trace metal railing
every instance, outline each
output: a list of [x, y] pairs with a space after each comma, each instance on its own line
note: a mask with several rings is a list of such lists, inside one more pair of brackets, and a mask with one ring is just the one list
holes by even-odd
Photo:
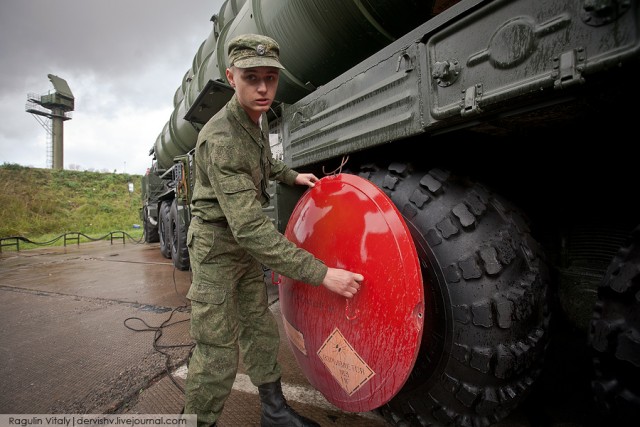
[[118, 230], [110, 232], [101, 237], [93, 238], [81, 232], [69, 232], [62, 234], [51, 240], [44, 242], [39, 242], [33, 241], [23, 236], [12, 236], [0, 238], [0, 253], [2, 252], [4, 247], [15, 247], [16, 251], [20, 251], [20, 242], [31, 244], [38, 246], [45, 246], [54, 244], [61, 239], [63, 240], [63, 246], [66, 247], [69, 242], [75, 242], [79, 247], [81, 237], [83, 237], [89, 241], [110, 240], [111, 244], [113, 244], [114, 240], [121, 240], [124, 245], [126, 242], [127, 238], [135, 243], [144, 243], [144, 236], [137, 240], [127, 233], [128, 232]]

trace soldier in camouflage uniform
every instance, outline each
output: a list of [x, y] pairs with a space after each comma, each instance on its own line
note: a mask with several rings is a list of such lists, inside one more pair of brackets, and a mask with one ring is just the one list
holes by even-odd
[[262, 209], [269, 201], [267, 187], [270, 180], [313, 187], [318, 178], [311, 173], [299, 173], [272, 157], [266, 114], [272, 104], [278, 84], [279, 70], [284, 68], [279, 61], [279, 46], [272, 38], [249, 33], [232, 39], [228, 44], [229, 66], [225, 75], [236, 93], [225, 107], [209, 120], [199, 134], [195, 152], [196, 178], [191, 207], [193, 217], [188, 232], [187, 241], [193, 275], [192, 283], [187, 296], [191, 301], [191, 336], [197, 344], [189, 361], [184, 413], [198, 415], [198, 425], [215, 425], [233, 385], [241, 355], [249, 377], [258, 388], [262, 407], [261, 426], [319, 426], [315, 422], [298, 414], [287, 405], [281, 389], [281, 369], [277, 359], [279, 336], [276, 321], [269, 310], [262, 266], [266, 266], [286, 276], [313, 286], [323, 285], [330, 290], [348, 298], [352, 298], [359, 288], [363, 275], [329, 267], [279, 233]]

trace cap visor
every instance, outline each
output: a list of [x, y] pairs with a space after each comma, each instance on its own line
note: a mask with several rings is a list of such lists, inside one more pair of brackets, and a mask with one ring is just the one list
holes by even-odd
[[286, 69], [279, 61], [273, 58], [267, 57], [251, 57], [249, 58], [241, 59], [234, 62], [234, 66], [238, 68], [247, 68], [262, 67], [264, 66], [269, 67], [273, 67], [281, 69]]

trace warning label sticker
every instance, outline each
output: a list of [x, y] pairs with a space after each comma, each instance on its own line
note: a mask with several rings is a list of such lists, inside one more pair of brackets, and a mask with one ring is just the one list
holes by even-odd
[[341, 333], [338, 328], [335, 328], [322, 345], [317, 352], [320, 359], [335, 379], [349, 396], [353, 394], [371, 379], [375, 373], [357, 353]]
[[287, 335], [291, 343], [302, 353], [306, 356], [307, 352], [304, 341], [304, 335], [299, 331], [284, 318], [284, 328]]

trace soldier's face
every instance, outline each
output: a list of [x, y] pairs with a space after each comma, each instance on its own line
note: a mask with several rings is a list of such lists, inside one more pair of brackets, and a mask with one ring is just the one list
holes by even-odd
[[274, 67], [267, 67], [241, 68], [231, 67], [226, 70], [227, 79], [235, 89], [237, 98], [239, 102], [255, 123], [257, 122], [262, 113], [268, 111], [274, 99], [278, 85], [279, 77], [279, 69]]

